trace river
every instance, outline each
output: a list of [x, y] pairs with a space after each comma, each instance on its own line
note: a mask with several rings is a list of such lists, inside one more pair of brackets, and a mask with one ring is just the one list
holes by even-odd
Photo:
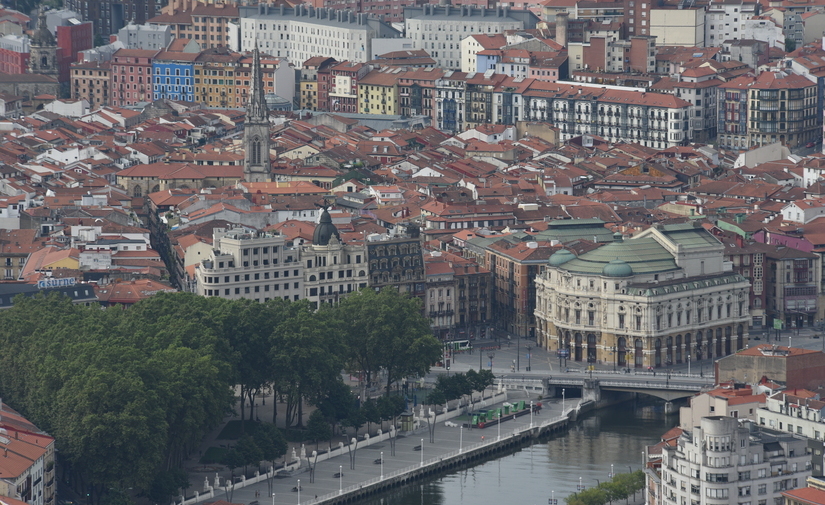
[[608, 479], [612, 463], [615, 473], [641, 469], [643, 447], [656, 443], [663, 433], [678, 423], [678, 415], [665, 416], [662, 403], [642, 402], [629, 402], [592, 413], [573, 424], [567, 433], [526, 447], [517, 452], [421, 483], [416, 483], [401, 490], [359, 502], [363, 505], [477, 505], [497, 504], [542, 505], [554, 494], [560, 505], [564, 503], [563, 498], [576, 491], [581, 476], [583, 486], [593, 486]]

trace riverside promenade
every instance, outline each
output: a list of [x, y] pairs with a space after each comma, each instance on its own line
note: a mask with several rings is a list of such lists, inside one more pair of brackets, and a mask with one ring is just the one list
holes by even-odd
[[[562, 416], [561, 403], [551, 399], [542, 403], [542, 409], [531, 418], [530, 414], [504, 420], [501, 424], [483, 429], [471, 429], [445, 426], [444, 414], [440, 415], [434, 431], [434, 443], [430, 443], [428, 428], [425, 423], [415, 431], [399, 435], [395, 440], [394, 455], [391, 440], [373, 436], [368, 445], [360, 440], [353, 456], [346, 447], [342, 450], [334, 447], [330, 458], [315, 464], [314, 479], [310, 476], [309, 465], [313, 460], [311, 447], [306, 448], [307, 458], [301, 458], [300, 468], [295, 469], [295, 463], [287, 466], [293, 470], [279, 471], [272, 480], [262, 476], [237, 483], [234, 490], [228, 488], [222, 480], [218, 487], [208, 477], [198, 496], [176, 501], [176, 505], [189, 505], [220, 500], [243, 504], [257, 502], [261, 505], [312, 504], [338, 504], [347, 503], [447, 471], [484, 459], [498, 452], [512, 450], [540, 434], [564, 431], [568, 423]], [[564, 407], [568, 415], [575, 406], [574, 401], [568, 401]], [[486, 408], [498, 406], [502, 401], [487, 403]], [[349, 466], [354, 460], [354, 470]]]

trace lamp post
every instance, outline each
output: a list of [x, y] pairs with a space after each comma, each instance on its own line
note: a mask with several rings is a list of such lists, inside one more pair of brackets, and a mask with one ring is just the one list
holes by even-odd
[[611, 480], [614, 476], [614, 466], [615, 465], [611, 464], [611, 470], [609, 476], [609, 477]]
[[424, 457], [424, 443], [423, 445], [424, 440], [425, 439], [421, 438], [421, 450], [420, 467], [423, 467]]
[[517, 363], [516, 370], [520, 372], [520, 339], [522, 338], [517, 336]]
[[460, 426], [460, 437], [459, 450], [459, 454], [463, 453], [462, 452], [463, 438], [463, 426]]
[[497, 441], [500, 441], [501, 420], [501, 413], [499, 413], [498, 416], [498, 421], [497, 426], [498, 430], [497, 437]]
[[495, 357], [495, 353], [491, 352], [490, 351], [487, 355], [490, 361], [490, 369], [492, 372], [493, 364], [493, 358]]
[[339, 495], [343, 494], [342, 493], [342, 479], [343, 475], [342, 471], [342, 467], [343, 466], [339, 465]]
[[528, 372], [531, 371], [531, 355], [532, 345], [528, 344], [527, 347], [528, 366], [527, 369]]
[[275, 493], [272, 493], [272, 504], [275, 505]]
[[483, 370], [482, 369], [482, 365], [483, 353], [481, 347], [479, 350], [479, 371]]
[[562, 416], [564, 416], [565, 410], [565, 389], [562, 389]]
[[691, 365], [691, 357], [690, 352], [688, 352], [687, 357], [688, 371], [688, 375], [690, 375]]
[[301, 494], [301, 490], [300, 479], [298, 479], [297, 482], [298, 501], [298, 505], [300, 505], [301, 501], [300, 494]]
[[530, 401], [530, 428], [533, 428], [533, 401]]
[[616, 373], [617, 369], [617, 362], [618, 358], [617, 347], [614, 345], [612, 348], [612, 352], [614, 356], [614, 373]]
[[384, 468], [383, 463], [383, 450], [381, 453], [380, 451], [381, 469], [380, 474], [380, 478], [382, 481], [384, 477], [383, 468]]

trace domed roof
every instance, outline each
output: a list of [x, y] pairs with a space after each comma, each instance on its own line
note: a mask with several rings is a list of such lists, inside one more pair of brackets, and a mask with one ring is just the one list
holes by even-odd
[[560, 249], [560, 250], [551, 255], [548, 261], [550, 266], [559, 266], [577, 257], [570, 251], [566, 249]]
[[330, 238], [334, 235], [339, 242], [340, 240], [340, 236], [338, 230], [332, 222], [331, 216], [325, 207], [320, 217], [319, 222], [314, 231], [313, 238], [313, 245], [320, 245], [324, 246], [329, 244]]
[[633, 269], [628, 263], [617, 258], [611, 261], [602, 268], [602, 275], [609, 277], [627, 277], [633, 275]]
[[31, 44], [35, 46], [55, 46], [55, 39], [53, 35], [49, 30], [46, 23], [46, 17], [45, 8], [41, 5], [39, 12], [37, 29], [33, 33], [31, 39]]

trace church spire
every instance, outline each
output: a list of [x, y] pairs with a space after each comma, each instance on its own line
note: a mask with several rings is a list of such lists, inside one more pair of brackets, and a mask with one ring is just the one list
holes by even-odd
[[264, 86], [261, 68], [259, 48], [258, 50], [257, 40], [253, 51], [252, 74], [250, 84], [250, 93], [247, 108], [246, 121], [254, 120], [261, 121], [268, 120], [268, 111], [264, 96]]

